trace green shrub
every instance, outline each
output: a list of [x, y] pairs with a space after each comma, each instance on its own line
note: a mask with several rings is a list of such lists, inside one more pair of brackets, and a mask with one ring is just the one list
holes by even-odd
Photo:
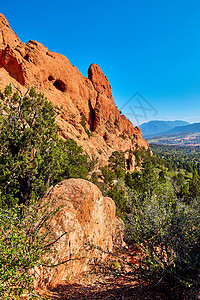
[[110, 157], [109, 158], [109, 166], [111, 169], [111, 170], [115, 171], [120, 168], [124, 170], [125, 170], [125, 161], [124, 152], [122, 151], [114, 151]]
[[113, 185], [109, 191], [108, 189], [107, 195], [113, 199], [116, 205], [116, 212], [117, 216], [121, 217], [124, 220], [126, 217], [126, 213], [130, 212], [130, 208], [129, 204], [125, 195], [125, 190], [116, 184], [117, 185]]
[[126, 234], [126, 238], [129, 242], [139, 244], [142, 254], [141, 272], [153, 280], [161, 281], [162, 279], [174, 285], [183, 285], [188, 287], [197, 283], [198, 279], [198, 272], [200, 260], [200, 248], [199, 244], [200, 238], [200, 213], [199, 202], [195, 201], [189, 206], [177, 200], [169, 201], [163, 196], [145, 197], [142, 202], [139, 198], [129, 197], [133, 205], [132, 209], [133, 213], [128, 216]]
[[120, 168], [118, 168], [115, 172], [117, 178], [119, 178], [124, 180], [126, 173], [124, 169]]
[[87, 128], [86, 122], [86, 118], [84, 114], [82, 114], [81, 117], [81, 122], [80, 122], [84, 129], [89, 138], [93, 135], [92, 134], [90, 130], [88, 129]]
[[28, 207], [16, 205], [15, 207], [8, 209], [0, 209], [0, 299], [17, 299], [22, 294], [33, 295], [33, 277], [30, 273], [30, 270], [37, 266], [48, 264], [50, 263], [43, 258], [46, 253], [50, 251], [49, 243], [52, 241], [51, 232], [48, 225], [52, 217], [57, 211], [53, 209], [49, 210], [49, 204], [44, 204], [42, 205], [31, 205]]
[[112, 185], [114, 179], [116, 179], [116, 177], [115, 172], [111, 171], [108, 167], [109, 166], [104, 166], [106, 167], [102, 167], [101, 170], [104, 177], [104, 182], [110, 185]]
[[93, 172], [91, 176], [91, 182], [95, 184], [96, 186], [98, 183], [98, 177], [96, 172]]
[[[89, 170], [91, 170], [95, 164], [95, 160], [90, 160], [88, 163], [88, 159], [87, 155], [83, 154], [83, 149], [79, 146], [77, 144], [73, 139], [67, 139], [67, 140], [63, 142], [62, 139], [60, 142], [65, 143], [63, 144], [64, 148], [64, 153], [67, 157], [66, 158], [66, 166], [63, 166], [63, 169], [58, 169], [60, 170], [60, 174], [56, 177], [56, 181], [54, 184], [64, 179], [71, 178], [80, 178], [87, 179], [88, 174]], [[60, 167], [62, 166], [62, 162], [61, 160], [59, 168]]]
[[85, 131], [89, 138], [93, 135], [92, 134], [90, 130], [86, 128], [86, 130]]

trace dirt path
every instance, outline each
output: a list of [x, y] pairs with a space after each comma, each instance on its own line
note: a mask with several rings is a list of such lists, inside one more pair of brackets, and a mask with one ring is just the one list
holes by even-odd
[[[57, 300], [63, 300], [67, 299], [74, 300], [112, 300], [146, 300], [144, 299], [153, 300], [200, 300], [200, 291], [193, 290], [185, 291], [174, 288], [174, 289], [162, 282], [152, 284], [148, 284], [144, 281], [136, 279], [136, 278], [130, 270], [133, 271], [130, 265], [136, 266], [139, 260], [140, 254], [136, 247], [128, 247], [124, 253], [119, 254], [120, 259], [126, 262], [124, 265], [129, 276], [122, 276], [120, 271], [118, 276], [112, 271], [106, 276], [99, 272], [99, 268], [93, 266], [90, 271], [83, 273], [71, 282], [64, 282], [61, 284], [53, 291], [48, 299]], [[112, 257], [111, 266], [116, 261]], [[100, 265], [100, 269], [102, 269], [102, 265]], [[126, 265], [127, 261], [129, 265]]]
[[156, 286], [148, 285], [143, 282], [134, 281], [134, 278], [130, 279], [119, 277], [118, 278], [104, 277], [101, 275], [95, 275], [88, 272], [83, 274], [77, 278], [74, 279], [72, 283], [64, 283], [58, 286], [51, 298], [51, 299], [60, 300], [70, 299], [71, 300], [80, 300], [84, 299], [91, 300], [112, 300], [110, 299], [117, 300], [142, 300], [146, 299], [159, 300], [200, 300], [200, 295], [193, 291], [185, 292], [183, 295], [182, 291], [174, 290], [170, 290], [169, 286], [164, 284], [160, 284]]

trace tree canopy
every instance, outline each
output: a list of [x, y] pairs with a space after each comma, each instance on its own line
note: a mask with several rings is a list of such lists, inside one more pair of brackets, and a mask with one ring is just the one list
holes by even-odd
[[0, 138], [1, 142], [0, 147], [0, 180], [1, 184], [0, 191], [0, 202], [1, 206], [11, 206], [14, 202], [27, 203], [30, 199], [40, 197], [44, 194], [47, 188], [52, 185], [63, 179], [71, 177], [77, 177], [86, 178], [88, 173], [87, 159], [86, 155], [82, 155], [82, 149], [71, 139], [64, 141], [58, 137], [55, 121], [56, 114], [53, 107], [41, 93], [37, 94], [32, 87], [24, 96], [20, 90], [13, 93], [11, 84], [5, 88], [4, 93], [0, 92]]

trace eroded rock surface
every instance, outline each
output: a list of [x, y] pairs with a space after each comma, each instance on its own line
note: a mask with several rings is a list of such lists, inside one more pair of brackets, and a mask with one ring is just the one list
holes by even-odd
[[[93, 64], [89, 67], [88, 74], [88, 78], [84, 77], [77, 68], [71, 65], [68, 59], [64, 56], [50, 51], [40, 43], [35, 41], [30, 41], [26, 44], [21, 42], [17, 36], [10, 27], [8, 22], [4, 16], [0, 13], [0, 88], [3, 89], [8, 84], [12, 82], [20, 87], [25, 92], [28, 87], [34, 86], [37, 91], [44, 93], [48, 100], [61, 109], [56, 121], [61, 136], [65, 138], [73, 138], [84, 150], [90, 157], [94, 156], [99, 157], [99, 161], [100, 165], [104, 165], [113, 151], [120, 150], [134, 149], [136, 146], [148, 148], [148, 144], [142, 137], [141, 131], [138, 127], [134, 128], [132, 124], [125, 116], [121, 115], [116, 107], [113, 99], [109, 82], [98, 65]], [[80, 121], [83, 115], [85, 116], [87, 129], [91, 131], [92, 135], [89, 139]]]
[[[53, 230], [52, 234], [54, 241], [64, 234], [62, 233], [67, 233], [54, 244], [56, 251], [55, 258], [52, 254], [51, 258], [52, 264], [57, 264], [59, 261], [64, 262], [69, 260], [69, 262], [60, 265], [56, 268], [44, 268], [37, 271], [37, 276], [40, 275], [42, 279], [38, 279], [40, 283], [46, 283], [52, 287], [54, 287], [63, 282], [68, 281], [79, 274], [83, 271], [87, 270], [89, 263], [99, 259], [104, 259], [107, 254], [101, 251], [112, 252], [115, 244], [123, 244], [121, 233], [123, 222], [116, 218], [115, 211], [115, 204], [113, 200], [107, 197], [103, 197], [97, 186], [87, 181], [80, 179], [67, 179], [58, 184], [43, 197], [43, 202], [53, 203], [54, 208], [60, 207], [60, 211], [52, 218], [51, 227]], [[94, 244], [94, 248], [89, 247]]]

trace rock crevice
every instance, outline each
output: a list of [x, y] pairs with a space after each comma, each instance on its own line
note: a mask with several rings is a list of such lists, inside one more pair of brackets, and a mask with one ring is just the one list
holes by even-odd
[[94, 129], [95, 119], [95, 111], [93, 107], [92, 106], [90, 98], [88, 102], [89, 108], [89, 124], [91, 132], [92, 132], [96, 129]]

